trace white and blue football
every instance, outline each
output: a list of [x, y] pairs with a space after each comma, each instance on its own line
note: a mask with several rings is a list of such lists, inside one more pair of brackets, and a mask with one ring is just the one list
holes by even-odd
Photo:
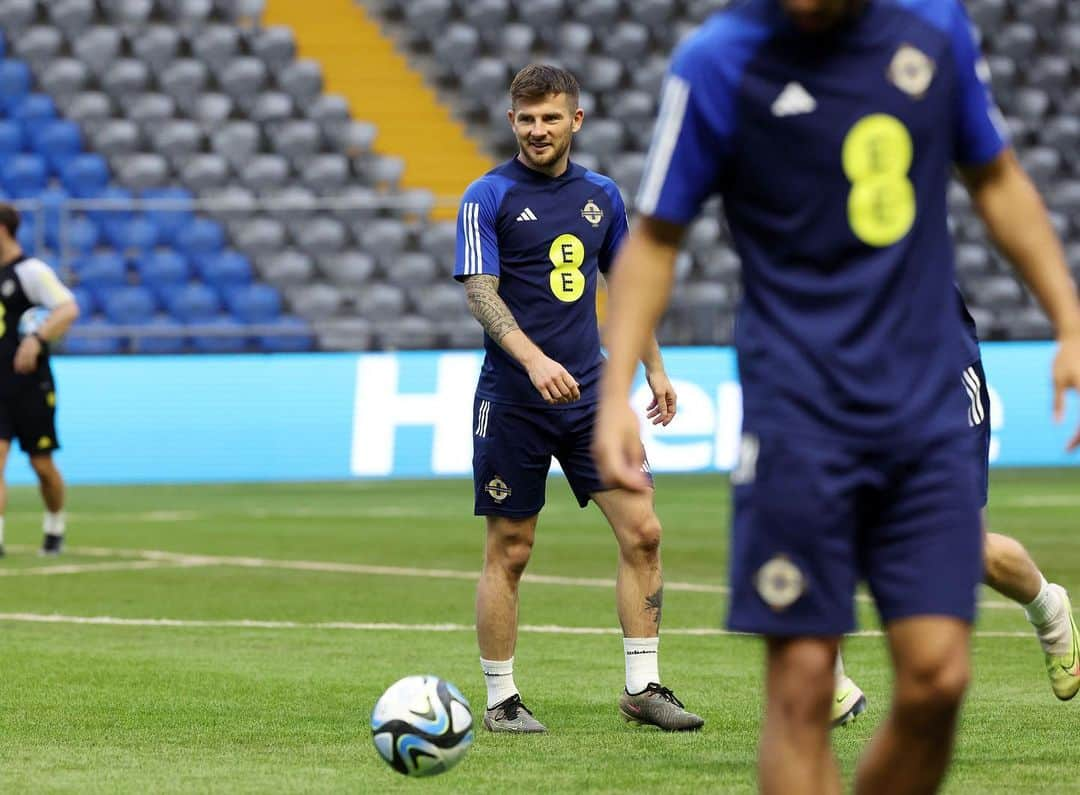
[[403, 678], [389, 687], [376, 703], [371, 716], [371, 725], [375, 747], [384, 760], [397, 772], [410, 776], [429, 776], [445, 772], [460, 762], [473, 742], [473, 719], [468, 701], [453, 684], [432, 675], [418, 675]]

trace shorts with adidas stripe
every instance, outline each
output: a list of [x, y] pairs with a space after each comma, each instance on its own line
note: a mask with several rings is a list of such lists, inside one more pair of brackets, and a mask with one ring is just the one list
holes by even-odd
[[591, 494], [606, 489], [597, 472], [590, 450], [596, 407], [595, 403], [567, 408], [549, 409], [505, 403], [495, 403], [477, 396], [473, 414], [473, 466], [476, 515], [498, 515], [523, 518], [538, 514], [545, 503], [547, 478], [552, 458], [557, 458], [580, 506], [586, 507]]
[[991, 438], [990, 407], [990, 396], [981, 359], [974, 362], [964, 370], [963, 381], [970, 403], [968, 414], [969, 427], [972, 433], [972, 465], [982, 506], [986, 506], [988, 500], [989, 458]]

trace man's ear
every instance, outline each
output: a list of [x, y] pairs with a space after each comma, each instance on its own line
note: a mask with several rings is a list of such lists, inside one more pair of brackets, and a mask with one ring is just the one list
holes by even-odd
[[572, 121], [572, 132], [576, 133], [581, 129], [584, 117], [584, 109], [578, 107], [575, 112]]

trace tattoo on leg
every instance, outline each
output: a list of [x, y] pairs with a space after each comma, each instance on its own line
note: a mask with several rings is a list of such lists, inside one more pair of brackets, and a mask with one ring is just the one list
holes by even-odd
[[653, 619], [655, 624], [659, 626], [662, 614], [663, 594], [663, 586], [661, 585], [656, 591], [645, 598], [645, 612], [654, 611]]

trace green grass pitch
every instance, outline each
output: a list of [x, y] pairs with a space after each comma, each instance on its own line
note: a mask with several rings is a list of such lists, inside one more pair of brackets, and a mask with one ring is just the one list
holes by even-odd
[[[484, 701], [472, 624], [475, 575], [481, 560], [482, 523], [471, 515], [471, 488], [462, 481], [71, 489], [70, 551], [58, 560], [38, 558], [40, 507], [32, 490], [13, 490], [8, 518], [8, 553], [0, 571], [0, 793], [287, 792], [752, 792], [760, 709], [760, 644], [748, 638], [678, 632], [722, 626], [729, 496], [723, 477], [659, 477], [658, 509], [665, 526], [664, 558], [667, 587], [660, 663], [665, 682], [708, 721], [701, 733], [675, 736], [624, 725], [615, 708], [624, 669], [613, 603], [614, 543], [597, 510], [579, 511], [561, 480], [552, 480], [529, 573], [549, 576], [523, 584], [520, 639], [515, 677], [528, 703], [551, 730], [544, 737], [507, 737], [478, 732], [475, 746], [459, 767], [438, 778], [414, 782], [398, 775], [376, 757], [367, 719], [375, 699], [393, 680], [411, 673], [434, 673], [457, 682], [478, 712]], [[1060, 704], [1051, 695], [1038, 648], [1020, 610], [987, 591], [975, 643], [975, 683], [966, 707], [948, 793], [1080, 792], [1076, 763], [1080, 703]], [[993, 527], [1023, 539], [1049, 576], [1080, 596], [1079, 471], [995, 472], [991, 509]], [[856, 724], [833, 735], [848, 778], [859, 750], [883, 715], [890, 680], [880, 637], [861, 636], [845, 643], [849, 671], [870, 696], [870, 709]], [[863, 628], [876, 627], [871, 608], [862, 605]], [[460, 625], [435, 631], [418, 624]], [[77, 624], [77, 616], [111, 620]]]

